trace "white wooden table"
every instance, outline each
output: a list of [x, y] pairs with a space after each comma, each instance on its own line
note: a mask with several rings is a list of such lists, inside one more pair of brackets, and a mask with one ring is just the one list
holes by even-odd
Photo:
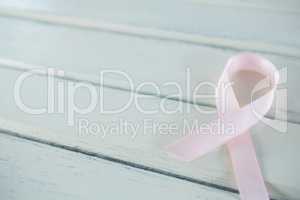
[[[300, 141], [300, 106], [299, 102], [300, 48], [300, 2], [296, 0], [281, 1], [275, 0], [244, 2], [236, 0], [192, 0], [140, 1], [136, 0], [116, 1], [47, 0], [38, 2], [31, 0], [0, 0], [0, 7], [0, 153], [0, 200], [63, 199], [227, 199], [239, 199], [227, 150], [223, 147], [190, 163], [183, 163], [168, 157], [162, 147], [179, 136], [184, 127], [184, 119], [191, 123], [195, 118], [207, 123], [215, 114], [199, 114], [198, 109], [215, 111], [214, 98], [192, 99], [191, 89], [202, 81], [217, 82], [226, 61], [230, 56], [242, 51], [254, 51], [271, 60], [278, 68], [287, 70], [287, 78], [280, 87], [288, 90], [287, 108], [280, 111], [288, 116], [276, 114], [276, 107], [272, 108], [267, 117], [275, 124], [287, 124], [287, 130], [282, 132], [262, 123], [255, 126], [252, 131], [258, 157], [269, 192], [274, 199], [299, 199], [300, 191], [299, 161]], [[65, 112], [58, 112], [57, 98], [61, 94], [54, 89], [54, 111], [36, 115], [26, 113], [17, 106], [14, 95], [15, 83], [24, 72], [33, 69], [44, 70], [48, 68], [64, 70], [64, 77], [56, 73], [54, 81], [55, 86], [61, 85], [65, 90], [68, 84], [90, 83], [104, 99], [104, 108], [115, 109], [127, 103], [130, 97], [139, 99], [139, 106], [156, 112], [148, 114], [140, 112], [134, 104], [130, 104], [124, 111], [116, 114], [103, 113], [99, 104], [88, 114], [74, 114], [74, 125], [69, 125], [67, 90], [62, 92], [65, 98], [61, 109]], [[83, 120], [106, 127], [113, 127], [122, 119], [142, 127], [145, 119], [151, 119], [153, 123], [178, 124], [176, 135], [155, 134], [155, 130], [137, 131], [128, 131], [125, 135], [120, 129], [112, 133], [110, 129], [101, 129], [95, 134], [81, 134], [78, 123]], [[23, 83], [21, 96], [25, 103], [35, 108], [42, 108], [48, 105], [47, 97], [48, 81], [46, 74], [42, 73], [28, 77]], [[104, 82], [100, 82], [99, 75], [104, 70], [116, 70], [124, 72], [132, 78], [134, 89], [123, 77], [107, 76]], [[79, 106], [86, 107], [91, 101], [86, 90], [77, 90], [73, 100]], [[181, 105], [183, 110], [170, 114], [158, 109], [162, 100], [168, 109]], [[175, 82], [184, 89], [182, 95], [176, 96], [177, 89], [165, 83]], [[145, 82], [151, 81], [158, 85], [160, 92], [154, 87], [136, 87]], [[210, 87], [200, 91], [211, 94], [214, 92]], [[186, 76], [188, 72], [191, 80], [187, 83]]]

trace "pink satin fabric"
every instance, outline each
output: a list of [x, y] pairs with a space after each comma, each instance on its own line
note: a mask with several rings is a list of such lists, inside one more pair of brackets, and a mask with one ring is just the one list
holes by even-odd
[[[240, 194], [242, 200], [267, 200], [269, 197], [259, 166], [249, 130], [253, 126], [266, 114], [271, 107], [273, 101], [274, 95], [279, 79], [279, 74], [274, 65], [267, 60], [255, 54], [249, 53], [242, 53], [232, 57], [228, 61], [226, 65], [217, 87], [216, 92], [218, 115], [215, 119], [221, 121], [225, 127], [234, 127], [234, 134], [225, 132], [217, 132], [211, 133], [204, 130], [198, 130], [182, 138], [167, 146], [167, 151], [178, 159], [184, 161], [191, 161], [213, 150], [221, 145], [226, 144], [229, 150], [236, 179], [237, 184]], [[237, 92], [245, 92], [233, 90], [232, 79], [238, 72], [243, 72], [248, 73], [251, 77], [251, 71], [263, 75], [264, 79], [256, 83], [256, 87], [261, 88], [266, 83], [269, 85], [268, 90], [259, 97], [251, 100], [247, 105], [240, 106], [239, 100], [237, 96]]]

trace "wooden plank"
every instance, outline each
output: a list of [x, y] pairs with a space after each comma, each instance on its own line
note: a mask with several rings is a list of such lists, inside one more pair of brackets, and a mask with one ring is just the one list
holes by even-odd
[[199, 185], [173, 178], [122, 165], [104, 160], [57, 148], [7, 136], [0, 133], [0, 191], [2, 200], [11, 200], [54, 199], [76, 200], [81, 199], [145, 199], [196, 199], [222, 199], [229, 200], [238, 199], [237, 195], [227, 192]]
[[255, 1], [257, 0], [249, 1], [229, 0], [209, 0], [211, 1], [203, 0], [193, 0], [193, 2], [201, 3], [206, 4], [212, 4], [218, 6], [224, 6], [241, 7], [245, 7], [249, 9], [262, 9], [276, 11], [287, 12], [299, 12], [299, 5], [300, 7], [299, 1], [295, 0], [289, 0], [282, 2], [284, 1], [278, 0], [267, 0], [259, 1], [261, 0]]
[[[99, 83], [100, 73], [104, 70], [115, 70], [125, 72], [133, 81], [132, 87], [143, 93], [165, 96], [169, 96], [173, 98], [186, 100], [202, 104], [215, 105], [215, 98], [194, 97], [193, 92], [200, 94], [214, 94], [214, 88], [210, 87], [202, 87], [199, 89], [195, 89], [197, 85], [202, 82], [208, 82], [216, 84], [228, 58], [238, 52], [207, 47], [168, 41], [157, 40], [93, 31], [74, 29], [69, 27], [53, 26], [45, 24], [39, 24], [28, 21], [0, 18], [1, 28], [0, 65], [22, 69], [27, 68], [36, 68], [55, 67], [64, 70], [72, 78]], [[298, 122], [300, 118], [299, 114], [300, 106], [297, 101], [299, 92], [298, 75], [300, 72], [300, 64], [299, 59], [266, 54], [262, 54], [272, 61], [279, 69], [286, 68], [287, 72], [288, 81], [280, 87], [288, 89], [289, 98], [287, 99], [288, 109], [282, 108], [282, 112], [289, 111], [288, 120]], [[107, 75], [104, 81], [104, 84], [129, 90], [131, 87], [125, 77], [120, 75], [114, 76]], [[146, 87], [136, 88], [144, 82], [154, 82], [160, 89], [159, 93], [155, 87]], [[179, 94], [178, 88], [174, 84], [167, 85], [168, 82], [175, 82], [180, 88], [183, 94]], [[279, 119], [286, 120], [279, 117], [275, 116]], [[274, 117], [274, 113], [269, 115]]]
[[[1, 78], [0, 91], [2, 97], [0, 101], [1, 113], [0, 128], [18, 133], [22, 136], [64, 145], [73, 148], [109, 156], [182, 175], [220, 185], [231, 187], [236, 187], [234, 181], [230, 163], [226, 149], [221, 148], [201, 158], [190, 163], [181, 163], [167, 156], [163, 149], [164, 145], [188, 132], [187, 124], [191, 126], [191, 123], [208, 123], [215, 113], [211, 114], [201, 114], [198, 109], [208, 109], [203, 107], [198, 107], [180, 102], [167, 100], [163, 103], [168, 110], [183, 106], [183, 110], [169, 115], [159, 107], [163, 100], [154, 96], [136, 94], [112, 89], [95, 86], [97, 91], [102, 90], [103, 106], [106, 110], [116, 109], [128, 103], [131, 94], [138, 99], [139, 108], [133, 102], [124, 111], [114, 114], [101, 113], [100, 102], [91, 113], [83, 114], [75, 113], [74, 118], [75, 122], [73, 126], [68, 125], [68, 104], [65, 104], [65, 109], [63, 113], [57, 113], [57, 101], [55, 105], [55, 112], [36, 115], [25, 113], [16, 104], [13, 93], [15, 82], [22, 72], [0, 69]], [[297, 199], [299, 195], [300, 176], [298, 176], [299, 163], [296, 157], [300, 147], [299, 125], [289, 123], [287, 133], [281, 133], [260, 122], [252, 131], [256, 147], [257, 153], [268, 188], [273, 197], [285, 199]], [[47, 79], [43, 76], [30, 76], [22, 86], [22, 98], [25, 104], [37, 108], [41, 108], [47, 106]], [[89, 94], [85, 89], [77, 90], [74, 100], [78, 106], [85, 107], [90, 103]], [[157, 110], [155, 114], [145, 114], [138, 108]], [[65, 86], [73, 81], [55, 79], [56, 87], [60, 82]], [[78, 126], [87, 122], [91, 130], [87, 130]], [[124, 129], [124, 121], [135, 127], [128, 129]], [[273, 124], [280, 124], [280, 121], [273, 120]], [[55, 99], [59, 98], [56, 89]], [[64, 100], [67, 102], [67, 92]]]
[[[249, 9], [253, 8], [256, 9], [263, 9], [279, 11], [284, 12], [299, 12], [298, 8], [299, 8], [299, 0], [287, 0], [283, 2], [280, 0], [255, 0], [251, 1], [229, 0], [176, 0], [171, 2], [167, 0], [166, 3], [157, 1], [159, 0], [154, 0], [150, 3], [145, 1], [141, 2], [136, 0], [128, 0], [120, 2], [115, 1], [109, 2], [100, 1], [97, 5], [97, 1], [91, 0], [87, 3], [83, 3], [77, 0], [70, 0], [68, 3], [70, 4], [72, 9], [79, 9], [72, 6], [77, 4], [79, 8], [81, 4], [85, 7], [91, 8], [93, 4], [94, 6], [99, 5], [103, 6], [106, 8], [115, 9], [119, 8], [130, 9], [128, 5], [134, 8], [140, 6], [144, 4], [144, 6], [154, 4], [166, 5], [170, 6], [172, 2], [173, 3], [178, 4], [180, 3], [184, 5], [185, 4], [197, 4], [201, 5], [210, 4], [217, 6], [245, 7]], [[27, 0], [20, 2], [16, 0], [5, 0], [1, 1], [1, 6], [16, 7], [26, 9], [49, 9], [53, 10], [62, 9], [66, 9], [67, 6], [64, 4], [58, 4], [61, 2], [56, 1], [38, 2], [31, 0]], [[59, 8], [57, 4], [61, 5], [65, 8]], [[94, 11], [94, 9], [91, 10]]]
[[[177, 40], [234, 49], [266, 52], [299, 57], [299, 52], [300, 40], [298, 36], [300, 34], [299, 23], [299, 18], [300, 12], [277, 12], [273, 10], [258, 9], [241, 6], [219, 6], [191, 1], [153, 1], [147, 2], [134, 0], [118, 2], [116, 1], [89, 1], [89, 3], [77, 0], [68, 2], [68, 6], [63, 2], [58, 0], [45, 3], [36, 3], [29, 0], [24, 2], [20, 2], [2, 1], [0, 13], [5, 16], [9, 16], [25, 18], [52, 23], [76, 26], [87, 28], [94, 28], [103, 29], [107, 31], [124, 32], [127, 34], [134, 34], [159, 37], [164, 39], [168, 38], [173, 40]], [[290, 6], [294, 8], [299, 8], [299, 3], [293, 1]], [[279, 5], [276, 7], [282, 7], [278, 1], [273, 5]], [[275, 27], [272, 22], [277, 22]], [[170, 10], [170, 3], [172, 6]]]

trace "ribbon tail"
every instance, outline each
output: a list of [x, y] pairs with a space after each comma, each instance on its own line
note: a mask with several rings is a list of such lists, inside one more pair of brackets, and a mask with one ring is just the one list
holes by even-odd
[[[209, 152], [231, 140], [236, 137], [244, 133], [255, 124], [257, 123], [261, 116], [257, 116], [253, 111], [252, 105], [248, 105], [236, 112], [228, 113], [221, 118], [223, 119], [218, 118], [212, 122], [220, 121], [225, 130], [213, 131], [213, 127], [215, 123], [210, 123], [207, 127], [207, 129], [201, 130], [203, 129], [197, 130], [189, 135], [182, 138], [167, 146], [166, 150], [171, 156], [175, 157], [180, 160], [185, 161], [190, 161], [195, 159]], [[225, 131], [232, 130], [228, 133]]]
[[229, 150], [231, 158], [235, 176], [238, 188], [239, 188], [241, 199], [246, 200], [269, 200], [268, 192], [267, 191], [261, 172], [256, 156], [255, 150], [252, 141], [251, 137], [248, 131], [227, 143], [227, 146]]
[[227, 140], [225, 136], [217, 135], [213, 136], [209, 135], [201, 135], [206, 133], [198, 133], [198, 134], [186, 136], [171, 144], [166, 147], [166, 151], [171, 155], [169, 156], [175, 157], [177, 160], [186, 161], [186, 162], [191, 161], [213, 150], [217, 147], [222, 145]]

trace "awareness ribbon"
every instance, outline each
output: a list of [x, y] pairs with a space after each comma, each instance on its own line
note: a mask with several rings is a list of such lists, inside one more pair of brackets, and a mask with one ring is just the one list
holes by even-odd
[[[260, 169], [250, 134], [249, 129], [257, 123], [268, 111], [271, 108], [275, 92], [279, 79], [279, 73], [273, 64], [269, 61], [255, 54], [249, 53], [242, 53], [232, 57], [228, 60], [223, 73], [220, 78], [216, 92], [216, 103], [218, 112], [218, 116], [216, 120], [220, 120], [224, 128], [233, 127], [234, 133], [229, 134], [225, 131], [215, 131], [212, 133], [208, 131], [213, 129], [195, 130], [190, 134], [181, 138], [173, 143], [167, 146], [167, 151], [178, 159], [184, 161], [191, 161], [213, 150], [221, 145], [226, 144], [229, 151], [234, 171], [237, 184], [240, 194], [242, 200], [267, 200], [269, 197]], [[251, 98], [246, 103], [241, 94], [247, 92], [243, 89], [235, 89], [240, 85], [239, 79], [249, 86], [255, 82], [249, 94], [242, 94]], [[258, 91], [261, 95], [254, 100], [252, 90]], [[260, 80], [256, 77], [262, 77]]]

